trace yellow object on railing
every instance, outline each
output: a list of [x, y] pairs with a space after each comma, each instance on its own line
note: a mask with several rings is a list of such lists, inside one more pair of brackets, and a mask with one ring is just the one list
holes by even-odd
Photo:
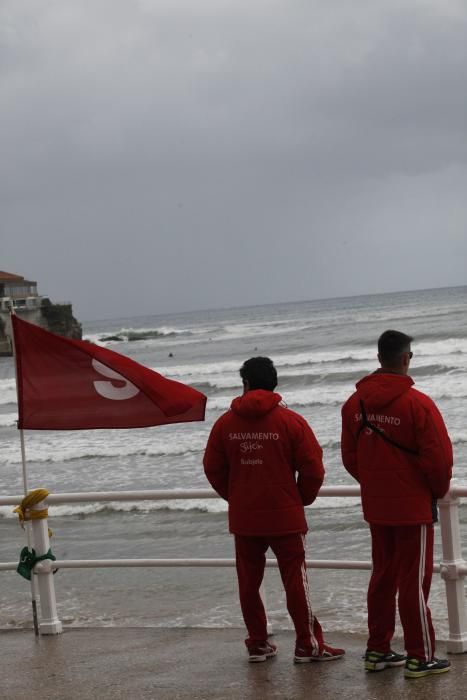
[[24, 521], [47, 518], [48, 514], [48, 508], [37, 510], [30, 511], [31, 507], [43, 501], [49, 494], [48, 490], [44, 489], [36, 489], [31, 491], [22, 499], [21, 504], [16, 507], [13, 512], [17, 513], [21, 524], [23, 527]]
[[[49, 490], [42, 488], [31, 490], [22, 500], [21, 504], [16, 507], [13, 512], [18, 514], [21, 526], [24, 528], [24, 521], [46, 519], [48, 516], [48, 507], [40, 510], [31, 510], [32, 506], [37, 504], [46, 499], [49, 494]], [[49, 528], [49, 537], [52, 536], [52, 532]]]

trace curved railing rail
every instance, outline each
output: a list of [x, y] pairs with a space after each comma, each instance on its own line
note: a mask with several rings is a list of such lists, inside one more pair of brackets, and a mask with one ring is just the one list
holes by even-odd
[[[434, 567], [435, 572], [440, 572], [445, 583], [449, 625], [448, 652], [461, 653], [467, 651], [467, 615], [465, 605], [464, 578], [467, 574], [467, 566], [462, 557], [458, 507], [460, 502], [458, 498], [467, 496], [467, 486], [453, 485], [447, 495], [438, 502], [439, 507], [442, 545], [442, 561]], [[41, 561], [35, 565], [34, 572], [37, 576], [41, 608], [40, 630], [42, 634], [56, 634], [62, 632], [62, 626], [57, 614], [53, 575], [53, 569], [128, 567], [230, 567], [235, 565], [235, 559], [193, 558], [179, 559], [114, 559]], [[191, 500], [220, 498], [215, 492], [209, 489], [191, 489], [187, 490], [160, 490], [105, 492], [90, 492], [49, 494], [46, 500], [36, 505], [33, 509], [41, 510], [48, 506], [71, 503]], [[341, 560], [307, 560], [307, 567], [318, 569], [340, 569], [371, 570], [371, 561]], [[33, 545], [38, 556], [46, 553], [50, 546], [47, 519], [30, 521]], [[358, 497], [361, 489], [357, 486], [326, 486], [321, 488], [319, 497]], [[13, 496], [0, 496], [0, 506], [15, 506], [22, 502], [23, 495]], [[0, 562], [0, 571], [16, 570], [17, 562]], [[267, 560], [267, 567], [277, 567], [276, 560]]]

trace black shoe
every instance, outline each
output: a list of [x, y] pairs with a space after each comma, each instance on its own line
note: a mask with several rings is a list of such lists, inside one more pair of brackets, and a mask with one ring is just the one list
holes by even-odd
[[424, 661], [414, 658], [408, 658], [405, 665], [404, 677], [408, 678], [417, 678], [435, 674], [439, 674], [447, 672], [450, 670], [451, 664], [447, 659], [438, 659], [434, 657], [428, 661]]
[[404, 665], [407, 659], [406, 655], [396, 653], [392, 650], [385, 654], [384, 653], [367, 650], [364, 657], [365, 661], [364, 667], [368, 672], [381, 671], [389, 667], [395, 667]]

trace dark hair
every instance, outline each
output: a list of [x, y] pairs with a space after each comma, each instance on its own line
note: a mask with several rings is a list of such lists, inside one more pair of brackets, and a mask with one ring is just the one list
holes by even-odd
[[248, 381], [249, 387], [252, 390], [260, 389], [272, 391], [277, 387], [277, 372], [271, 359], [266, 357], [253, 357], [244, 362], [240, 370], [240, 375], [243, 381]]
[[378, 350], [380, 361], [383, 366], [390, 367], [397, 366], [400, 362], [400, 358], [403, 353], [410, 351], [410, 345], [413, 340], [411, 336], [395, 330], [387, 330], [378, 338]]

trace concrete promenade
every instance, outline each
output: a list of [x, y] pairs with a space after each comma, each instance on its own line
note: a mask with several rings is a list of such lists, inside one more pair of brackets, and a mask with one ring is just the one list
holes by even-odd
[[[278, 656], [264, 663], [249, 664], [242, 645], [243, 629], [130, 628], [73, 628], [58, 636], [35, 638], [31, 630], [0, 631], [1, 652], [0, 661], [0, 699], [5, 700], [26, 700], [35, 697], [45, 700], [104, 700], [108, 699], [161, 700], [267, 700], [335, 700], [339, 698], [365, 700], [388, 700], [394, 698], [406, 698], [410, 700], [464, 700], [467, 696], [467, 654], [450, 656], [453, 667], [449, 674], [413, 680], [403, 679], [403, 669], [388, 669], [380, 673], [368, 674], [363, 671], [361, 655], [365, 645], [364, 637], [347, 634], [329, 634], [328, 643], [344, 647], [347, 653], [345, 658], [334, 662], [297, 665], [292, 664], [293, 634], [289, 631], [278, 631], [273, 638], [279, 649]], [[445, 656], [445, 648], [441, 641], [437, 652], [439, 656]]]

